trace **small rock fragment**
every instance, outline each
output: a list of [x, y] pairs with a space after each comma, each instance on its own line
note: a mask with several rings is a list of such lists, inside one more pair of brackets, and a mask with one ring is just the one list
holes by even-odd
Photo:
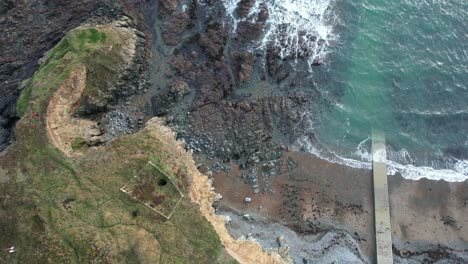
[[216, 194], [214, 200], [216, 202], [220, 201], [223, 197], [221, 194], [217, 193]]
[[277, 239], [277, 240], [279, 247], [282, 247], [284, 244], [284, 237], [283, 236], [279, 236]]
[[229, 215], [225, 215], [224, 217], [223, 215], [226, 226], [228, 223], [229, 225], [231, 221], [231, 217]]

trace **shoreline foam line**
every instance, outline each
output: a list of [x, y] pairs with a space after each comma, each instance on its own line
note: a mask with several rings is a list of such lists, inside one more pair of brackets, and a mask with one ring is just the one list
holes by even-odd
[[383, 133], [374, 131], [372, 137], [373, 170], [374, 201], [375, 217], [376, 248], [377, 262], [379, 264], [393, 264], [392, 242], [391, 233], [390, 214], [389, 201], [388, 188], [387, 173], [386, 156], [385, 137]]
[[[442, 180], [449, 182], [462, 182], [468, 180], [468, 160], [454, 160], [451, 168], [437, 169], [427, 166], [417, 166], [410, 164], [403, 164], [387, 159], [387, 175], [391, 176], [399, 173], [404, 178], [408, 180], [415, 180], [426, 179], [436, 181]], [[343, 157], [323, 147], [318, 143], [313, 143], [305, 136], [298, 139], [296, 143], [292, 148], [296, 151], [306, 151], [321, 159], [334, 163], [347, 166], [351, 168], [372, 170], [372, 154], [361, 148], [362, 143], [368, 139], [363, 140], [358, 146], [355, 153], [360, 159], [349, 158]]]

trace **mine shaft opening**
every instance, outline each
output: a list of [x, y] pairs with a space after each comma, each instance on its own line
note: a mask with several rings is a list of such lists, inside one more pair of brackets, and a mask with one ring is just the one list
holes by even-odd
[[158, 186], [163, 186], [167, 185], [167, 180], [165, 179], [159, 179], [158, 184], [157, 182]]

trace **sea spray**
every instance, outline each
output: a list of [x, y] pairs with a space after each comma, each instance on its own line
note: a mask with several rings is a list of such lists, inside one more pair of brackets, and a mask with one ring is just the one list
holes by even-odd
[[236, 31], [238, 22], [246, 20], [255, 22], [262, 8], [267, 8], [269, 16], [266, 22], [266, 26], [262, 40], [256, 44], [256, 48], [264, 50], [270, 46], [274, 48], [281, 59], [292, 59], [294, 60], [303, 59], [307, 61], [311, 69], [313, 64], [317, 64], [322, 63], [324, 59], [329, 52], [331, 43], [337, 40], [337, 36], [333, 31], [333, 27], [336, 21], [336, 17], [332, 11], [334, 0], [280, 0], [276, 1], [266, 0], [260, 0], [256, 1], [246, 18], [238, 18], [235, 13], [240, 0], [223, 0], [224, 5], [227, 13], [233, 21], [233, 31]]

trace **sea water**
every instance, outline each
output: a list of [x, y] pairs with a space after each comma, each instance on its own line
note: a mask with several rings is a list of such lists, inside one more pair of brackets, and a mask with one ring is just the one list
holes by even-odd
[[[403, 0], [397, 1], [375, 0], [356, 0], [352, 1], [338, 0], [257, 0], [252, 15], [260, 5], [266, 5], [270, 15], [265, 36], [259, 47], [273, 41], [279, 48], [281, 57], [303, 57], [301, 53], [307, 50], [311, 76], [327, 70], [329, 78], [317, 86], [321, 94], [320, 105], [321, 111], [310, 128], [315, 136], [313, 143], [306, 137], [299, 140], [298, 145], [326, 159], [356, 167], [371, 168], [370, 137], [373, 129], [383, 131], [386, 135], [389, 175], [398, 172], [410, 179], [426, 178], [453, 181], [462, 181], [468, 178], [468, 0]], [[280, 39], [280, 30], [287, 30], [288, 40]], [[313, 67], [312, 63], [319, 58], [324, 63], [319, 67]], [[232, 6], [237, 5], [238, 0], [226, 0]], [[304, 47], [302, 38], [309, 40]]]

